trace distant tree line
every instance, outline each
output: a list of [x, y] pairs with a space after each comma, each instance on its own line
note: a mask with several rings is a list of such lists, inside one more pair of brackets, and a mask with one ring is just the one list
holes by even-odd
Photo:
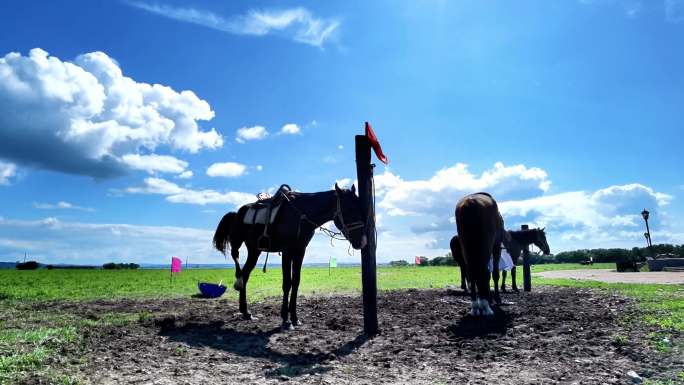
[[140, 267], [138, 264], [132, 263], [107, 263], [103, 264], [102, 268], [106, 270], [113, 270], [132, 269], [137, 269]]
[[[532, 253], [530, 257], [531, 264], [561, 263], [579, 263], [591, 259], [596, 263], [639, 262], [645, 261], [651, 255], [649, 249], [645, 247], [635, 247], [631, 249], [614, 248], [582, 249], [562, 252], [547, 256]], [[661, 244], [653, 245], [653, 253], [655, 256], [662, 255], [667, 255], [667, 257], [684, 258], [684, 245]], [[445, 255], [432, 258], [421, 257], [421, 264], [418, 266], [443, 266], [456, 264], [450, 252]], [[409, 262], [402, 260], [389, 262], [391, 266], [408, 266]], [[522, 263], [522, 259], [517, 262]]]
[[[27, 261], [25, 262], [17, 262], [15, 266], [17, 270], [35, 270], [44, 267], [49, 270], [58, 269], [97, 269], [97, 266], [71, 265], [44, 265], [36, 261]], [[134, 263], [106, 263], [102, 265], [102, 269], [110, 270], [133, 269], [138, 269], [140, 266]]]

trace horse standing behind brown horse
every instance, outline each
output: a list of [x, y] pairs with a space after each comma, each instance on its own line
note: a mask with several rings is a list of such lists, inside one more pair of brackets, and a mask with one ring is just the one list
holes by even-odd
[[470, 283], [471, 305], [471, 315], [493, 315], [490, 305], [492, 298], [490, 290], [490, 273], [488, 267], [489, 257], [493, 255], [493, 268], [491, 274], [494, 280], [494, 299], [497, 304], [501, 302], [498, 285], [499, 279], [499, 263], [501, 252], [500, 246], [504, 232], [503, 220], [498, 210], [497, 202], [487, 193], [481, 192], [465, 196], [457, 203], [455, 213], [458, 236], [466, 267], [467, 279]]

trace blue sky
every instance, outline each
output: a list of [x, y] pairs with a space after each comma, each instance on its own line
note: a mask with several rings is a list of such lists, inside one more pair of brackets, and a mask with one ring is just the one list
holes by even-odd
[[[221, 214], [284, 182], [302, 191], [319, 191], [354, 181], [353, 136], [362, 132], [364, 120], [371, 121], [391, 163], [377, 168], [379, 240], [379, 261], [445, 254], [454, 231], [453, 207], [467, 193], [484, 190], [494, 193], [509, 228], [525, 223], [547, 227], [552, 251], [591, 247], [631, 247], [644, 245], [641, 209], [651, 210], [654, 242], [684, 242], [684, 179], [682, 175], [684, 135], [684, 1], [592, 0], [574, 1], [286, 2], [81, 1], [59, 2], [5, 1], [0, 9], [0, 260], [22, 259], [24, 252], [44, 262], [99, 263], [110, 261], [166, 262], [171, 255], [187, 255], [196, 262], [219, 263], [224, 257], [210, 249], [210, 237]], [[347, 245], [316, 236], [306, 261], [320, 262], [335, 254], [343, 262], [358, 261], [359, 255], [347, 255]]]

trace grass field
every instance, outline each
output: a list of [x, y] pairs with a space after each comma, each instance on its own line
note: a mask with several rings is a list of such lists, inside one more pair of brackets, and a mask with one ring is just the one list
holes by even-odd
[[[169, 270], [40, 270], [30, 271], [0, 270], [0, 300], [10, 301], [81, 300], [108, 298], [180, 297], [197, 293], [197, 281], [204, 281], [232, 285], [234, 278], [234, 269], [193, 269], [185, 270], [171, 281]], [[453, 266], [433, 267], [410, 267], [379, 267], [377, 277], [379, 290], [389, 290], [403, 288], [438, 288], [451, 284], [460, 283], [459, 269]], [[360, 267], [348, 267], [332, 269], [330, 276], [327, 268], [311, 268], [303, 268], [300, 291], [303, 295], [358, 292], [361, 287]], [[250, 278], [248, 289], [249, 300], [256, 300], [279, 295], [281, 291], [281, 270], [277, 268], [269, 268], [265, 274], [259, 269], [255, 269]], [[547, 264], [533, 266], [533, 273], [551, 270], [587, 268], [578, 264]], [[592, 268], [611, 268], [615, 264], [595, 264]], [[237, 293], [230, 289], [225, 297], [231, 299], [237, 298]]]
[[[16, 324], [17, 317], [10, 316], [17, 304], [47, 301], [78, 301], [108, 298], [182, 298], [197, 293], [197, 281], [223, 282], [229, 285], [233, 283], [233, 270], [199, 269], [184, 271], [170, 282], [168, 270], [111, 271], [107, 270], [46, 270], [28, 271], [0, 270], [0, 366], [0, 384], [8, 384], [29, 373], [38, 373], [50, 383], [69, 384], [78, 383], [77, 379], [55, 372], [46, 363], [66, 344], [78, 344], [81, 329], [85, 326], [98, 326], [88, 319], [76, 319], [66, 314], [21, 314], [24, 324]], [[653, 334], [652, 342], [656, 349], [665, 352], [680, 352], [682, 348], [668, 344], [671, 334], [684, 332], [684, 288], [680, 285], [609, 284], [591, 281], [545, 279], [534, 277], [532, 285], [548, 285], [582, 287], [617, 292], [637, 299], [642, 311], [639, 319], [630, 319], [625, 322], [641, 322], [655, 326], [660, 331]], [[406, 288], [439, 288], [460, 283], [458, 269], [452, 266], [438, 267], [378, 267], [378, 289], [383, 290]], [[322, 295], [360, 292], [361, 283], [360, 268], [356, 267], [335, 268], [329, 276], [328, 268], [304, 268], [300, 291], [300, 295]], [[281, 294], [281, 272], [279, 268], [271, 268], [264, 274], [260, 269], [253, 272], [248, 287], [248, 299], [254, 301]], [[109, 314], [99, 319], [97, 323], [126, 323], [150, 314]], [[567, 269], [588, 268], [577, 264], [533, 265], [533, 272]], [[230, 288], [222, 300], [237, 301], [237, 293]], [[614, 264], [596, 264], [590, 268], [612, 268]], [[10, 319], [16, 320], [11, 325], [3, 323]]]

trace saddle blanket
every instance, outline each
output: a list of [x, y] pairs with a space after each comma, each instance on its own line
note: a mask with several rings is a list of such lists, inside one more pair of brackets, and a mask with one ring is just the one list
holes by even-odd
[[274, 222], [278, 212], [281, 205], [277, 205], [271, 208], [271, 214], [267, 222], [268, 211], [268, 207], [259, 207], [252, 205], [247, 211], [245, 215], [243, 220], [245, 224], [271, 224]]
[[[515, 266], [510, 255], [504, 247], [501, 251], [501, 257], [499, 263], [499, 271], [509, 271]], [[491, 257], [488, 264], [488, 268], [490, 272], [493, 271], [493, 257]]]

